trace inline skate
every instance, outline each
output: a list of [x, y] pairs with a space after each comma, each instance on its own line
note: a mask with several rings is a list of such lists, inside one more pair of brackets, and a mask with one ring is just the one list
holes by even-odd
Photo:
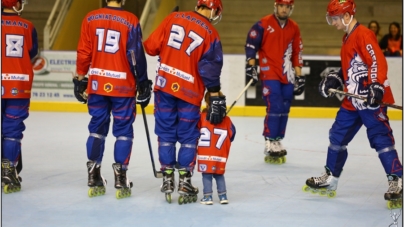
[[283, 147], [281, 143], [281, 140], [272, 140], [268, 138], [265, 138], [265, 149], [264, 151], [265, 157], [264, 159], [266, 163], [277, 164], [282, 164], [286, 162], [286, 158], [287, 152]]
[[179, 205], [198, 201], [197, 200], [197, 195], [199, 191], [198, 188], [193, 186], [191, 182], [191, 178], [192, 176], [191, 172], [186, 170], [187, 169], [179, 169], [179, 181], [178, 192], [180, 195], [178, 201]]
[[336, 191], [339, 178], [338, 177], [334, 177], [331, 172], [326, 166], [325, 168], [326, 171], [322, 176], [318, 177], [312, 177], [306, 180], [306, 185], [303, 186], [302, 190], [305, 192], [310, 192], [314, 194], [318, 193], [322, 196], [327, 196], [328, 198], [332, 198], [336, 196]]
[[172, 201], [171, 193], [173, 193], [175, 188], [174, 171], [174, 169], [172, 168], [165, 168], [163, 172], [163, 184], [161, 185], [161, 189], [160, 189], [162, 193], [165, 193], [165, 198], [168, 203], [171, 203]]
[[395, 175], [388, 175], [387, 174], [389, 187], [387, 192], [384, 195], [384, 197], [387, 202], [387, 207], [390, 209], [397, 209], [402, 208], [402, 197], [403, 185], [402, 178], [399, 177]]
[[129, 197], [131, 196], [131, 188], [133, 187], [133, 183], [129, 181], [129, 180], [126, 175], [127, 170], [122, 168], [122, 164], [118, 163], [113, 163], [112, 166], [114, 171], [115, 179], [115, 188], [117, 189], [116, 194], [116, 198], [119, 199]]
[[88, 176], [88, 186], [90, 187], [88, 191], [88, 195], [89, 197], [93, 197], [97, 196], [104, 195], [106, 191], [106, 186], [107, 182], [103, 177], [101, 174], [101, 165], [100, 165], [93, 161], [89, 161], [87, 162]]
[[6, 159], [2, 159], [1, 166], [2, 174], [1, 178], [3, 191], [6, 194], [20, 191], [21, 190], [21, 186], [20, 179], [17, 172], [16, 167], [12, 165], [10, 161]]

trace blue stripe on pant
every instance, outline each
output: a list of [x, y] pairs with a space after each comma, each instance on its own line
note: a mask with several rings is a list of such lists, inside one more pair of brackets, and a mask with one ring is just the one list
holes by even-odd
[[275, 139], [279, 138], [282, 139], [285, 137], [285, 133], [288, 119], [288, 115], [290, 111], [291, 102], [293, 98], [293, 84], [283, 84], [276, 80], [263, 80], [263, 85], [262, 96], [265, 102], [266, 106], [266, 116], [264, 120], [264, 127], [263, 136], [268, 138]]
[[115, 162], [124, 165], [128, 165], [131, 153], [133, 140], [133, 123], [135, 120], [136, 115], [135, 100], [133, 97], [110, 97], [93, 94], [89, 96], [88, 105], [89, 113], [92, 117], [88, 127], [90, 135], [87, 141], [87, 153], [88, 159], [101, 163], [105, 148], [105, 139], [108, 134], [110, 125], [110, 120], [111, 112], [114, 119], [113, 122], [112, 133], [117, 138], [114, 147], [114, 154]]
[[179, 168], [185, 168], [189, 171], [193, 171], [196, 159], [196, 148], [198, 139], [200, 135], [197, 125], [200, 118], [200, 107], [189, 103], [161, 91], [155, 91], [155, 132], [158, 137], [159, 145], [159, 159], [162, 170], [167, 167], [173, 167], [177, 163], [176, 158], [176, 149], [175, 145], [178, 141], [181, 145], [178, 154], [178, 160]]
[[12, 162], [15, 166], [17, 162], [21, 153], [21, 141], [23, 137], [23, 132], [26, 128], [24, 122], [24, 120], [28, 118], [29, 112], [30, 99], [5, 99], [1, 98], [1, 129], [2, 133], [1, 138], [1, 146], [2, 158], [5, 158]]
[[380, 108], [376, 110], [371, 110], [367, 109], [358, 111], [350, 111], [341, 107], [337, 114], [335, 121], [329, 132], [330, 145], [328, 148], [328, 152], [326, 164], [334, 176], [339, 177], [345, 164], [348, 154], [346, 147], [351, 140], [352, 140], [363, 124], [366, 127], [368, 139], [371, 147], [379, 153], [379, 157], [385, 170], [386, 174], [395, 174], [401, 177], [402, 175], [402, 166], [400, 161], [399, 161], [397, 152], [394, 147], [395, 141], [390, 127], [388, 118], [386, 114], [387, 108]]

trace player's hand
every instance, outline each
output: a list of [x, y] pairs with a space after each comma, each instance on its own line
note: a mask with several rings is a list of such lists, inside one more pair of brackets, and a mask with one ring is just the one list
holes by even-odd
[[150, 80], [146, 80], [146, 81], [139, 82], [137, 85], [137, 90], [138, 94], [136, 100], [137, 104], [141, 105], [142, 108], [146, 108], [149, 103], [151, 98], [152, 84], [154, 83]]
[[294, 91], [294, 95], [300, 95], [304, 92], [305, 86], [306, 76], [295, 76]]
[[225, 96], [211, 96], [210, 98], [210, 102], [208, 111], [206, 119], [207, 120], [213, 124], [217, 124], [221, 123], [226, 115], [226, 100]]
[[246, 81], [249, 82], [252, 78], [253, 80], [254, 81], [250, 84], [253, 86], [258, 82], [258, 79], [257, 66], [253, 65], [255, 66], [247, 64], [246, 67]]
[[330, 72], [327, 76], [323, 78], [319, 85], [319, 92], [322, 96], [326, 98], [328, 97], [332, 97], [336, 94], [332, 93], [329, 93], [329, 89], [331, 88], [336, 89], [343, 88], [343, 82], [341, 78], [338, 74], [338, 73], [334, 71], [330, 71]]
[[78, 80], [78, 77], [74, 77], [73, 79], [74, 87], [74, 94], [77, 100], [82, 103], [85, 104], [87, 103], [87, 96], [85, 93], [85, 92], [87, 88], [88, 82], [88, 78], [84, 77], [82, 80]]
[[368, 91], [368, 94], [366, 102], [368, 109], [377, 109], [381, 106], [380, 105], [379, 103], [382, 101], [384, 94], [384, 86], [377, 82], [370, 84]]

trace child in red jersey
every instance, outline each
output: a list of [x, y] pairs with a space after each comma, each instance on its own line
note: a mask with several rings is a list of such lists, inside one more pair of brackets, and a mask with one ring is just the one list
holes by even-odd
[[[212, 196], [212, 178], [215, 178], [216, 181], [219, 199], [221, 204], [227, 204], [228, 202], [226, 192], [226, 188], [224, 175], [226, 164], [230, 150], [231, 143], [234, 139], [236, 132], [234, 125], [227, 115], [220, 124], [213, 124], [206, 119], [207, 110], [209, 107], [210, 94], [208, 91], [205, 95], [205, 100], [207, 107], [202, 111], [200, 120], [198, 125], [201, 133], [199, 140], [197, 153], [198, 171], [202, 172], [203, 182], [203, 190], [204, 196], [201, 200], [201, 204], [209, 205], [213, 205]], [[223, 95], [220, 91], [218, 95], [223, 96]]]

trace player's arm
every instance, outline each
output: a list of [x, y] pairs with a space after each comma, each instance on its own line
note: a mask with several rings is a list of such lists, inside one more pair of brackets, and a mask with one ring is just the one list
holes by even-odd
[[31, 35], [32, 39], [32, 47], [29, 51], [29, 55], [31, 60], [32, 63], [37, 56], [38, 54], [38, 39], [37, 32], [35, 28], [36, 27], [33, 27]]
[[[136, 82], [141, 82], [146, 81], [148, 80], [147, 69], [147, 63], [142, 43], [142, 32], [139, 22], [136, 26], [134, 25], [131, 29], [129, 33], [129, 37], [127, 43], [127, 54], [126, 52], [128, 62], [131, 68], [131, 72], [136, 72], [137, 79], [138, 81]], [[132, 57], [131, 52], [133, 51], [134, 53], [136, 62], [132, 62]]]
[[262, 39], [264, 31], [264, 30], [261, 25], [261, 22], [257, 22], [259, 23], [254, 24], [252, 28], [250, 30], [247, 36], [245, 48], [246, 60], [246, 65], [245, 69], [246, 77], [246, 81], [251, 81], [249, 80], [253, 79], [253, 83], [250, 85], [255, 85], [258, 81], [257, 65], [258, 65], [256, 61], [256, 55], [257, 51], [261, 48]]
[[76, 71], [77, 72], [78, 80], [80, 80], [84, 78], [84, 77], [87, 73], [89, 69], [92, 58], [92, 42], [88, 29], [87, 17], [86, 16], [82, 23], [81, 30], [81, 32], [77, 49]]
[[167, 16], [159, 26], [158, 26], [156, 30], [152, 32], [148, 38], [143, 43], [146, 53], [151, 56], [155, 56], [160, 54], [161, 48], [166, 43], [163, 43], [165, 38], [165, 30], [166, 26], [169, 26], [168, 23], [170, 20], [171, 16]]
[[230, 126], [231, 135], [230, 140], [232, 142], [233, 142], [236, 134], [236, 129], [234, 125], [231, 121], [230, 119], [231, 128]]

